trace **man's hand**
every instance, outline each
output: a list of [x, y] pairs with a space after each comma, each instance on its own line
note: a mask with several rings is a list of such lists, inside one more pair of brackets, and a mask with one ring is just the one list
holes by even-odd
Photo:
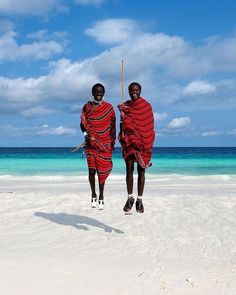
[[91, 142], [95, 141], [97, 139], [92, 136], [90, 136], [89, 139]]

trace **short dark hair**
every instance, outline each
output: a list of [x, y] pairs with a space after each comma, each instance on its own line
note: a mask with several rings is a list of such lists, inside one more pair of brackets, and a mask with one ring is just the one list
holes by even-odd
[[94, 85], [93, 84], [92, 90], [92, 94], [94, 94], [94, 92], [95, 88], [100, 87], [102, 88], [104, 93], [105, 93], [105, 88], [102, 84], [98, 83]]
[[140, 92], [142, 88], [140, 84], [136, 82], [133, 82], [129, 85], [128, 90], [130, 90], [132, 86], [138, 86], [140, 88]]

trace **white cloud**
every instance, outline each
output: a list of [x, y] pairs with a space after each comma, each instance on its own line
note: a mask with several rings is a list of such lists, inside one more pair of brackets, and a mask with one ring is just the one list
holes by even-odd
[[34, 108], [27, 109], [21, 112], [21, 114], [25, 117], [30, 117], [41, 116], [51, 114], [55, 112], [55, 110], [49, 109], [47, 109], [42, 106], [38, 106], [36, 107], [32, 107]]
[[[187, 77], [189, 80], [193, 76], [216, 70], [216, 64], [221, 65], [219, 59], [213, 61], [211, 56], [209, 59], [211, 65], [204, 66], [196, 53], [201, 49], [194, 48], [182, 38], [177, 36], [169, 36], [165, 34], [147, 34], [137, 30], [137, 34], [131, 39], [135, 46], [130, 46], [130, 40], [124, 41], [118, 45], [114, 46], [98, 55], [79, 62], [74, 62], [67, 59], [63, 59], [50, 63], [48, 74], [37, 78], [10, 78], [0, 77], [0, 98], [2, 101], [2, 105], [9, 104], [18, 111], [19, 104], [25, 104], [24, 108], [30, 108], [42, 101], [51, 99], [53, 101], [55, 97], [59, 100], [75, 102], [79, 104], [90, 98], [92, 85], [97, 82], [101, 82], [106, 86], [108, 98], [119, 97], [121, 90], [121, 60], [124, 59], [125, 65], [125, 84], [127, 85], [134, 80], [139, 81], [142, 85], [146, 96], [156, 102], [157, 94], [159, 101], [171, 103], [177, 102], [184, 98], [183, 93], [183, 87], [172, 81], [177, 77]], [[217, 91], [224, 100], [217, 102], [217, 107], [226, 106], [229, 100], [231, 104], [235, 104], [235, 81], [221, 85], [216, 82]], [[201, 82], [200, 86], [189, 83], [188, 91], [193, 93], [207, 91], [211, 94], [213, 90], [210, 84], [201, 80], [196, 80]], [[14, 53], [9, 50], [5, 50], [4, 55], [16, 55], [21, 51], [21, 46], [16, 43]], [[42, 31], [31, 35], [31, 37], [44, 38], [49, 32]], [[207, 45], [200, 50], [209, 53], [214, 46]], [[15, 41], [14, 36], [8, 36], [10, 44]], [[211, 104], [215, 106], [214, 97]], [[233, 56], [228, 63], [233, 62]], [[226, 47], [227, 42], [227, 38], [224, 43]], [[0, 60], [1, 56], [1, 44], [0, 46]], [[236, 63], [233, 64], [236, 71]], [[213, 44], [217, 47], [218, 43]]]
[[41, 30], [35, 32], [32, 32], [27, 35], [27, 38], [34, 39], [45, 40], [46, 36], [48, 35], [49, 31], [45, 29]]
[[39, 42], [30, 44], [26, 44], [22, 45], [17, 48], [20, 51], [12, 58], [20, 58], [31, 57], [37, 59], [47, 59], [51, 57], [52, 55], [61, 53], [63, 51], [63, 47], [57, 42], [53, 41], [49, 41], [47, 42]]
[[85, 62], [75, 62], [73, 63], [69, 60], [63, 59], [51, 64], [51, 72], [46, 78], [42, 86], [44, 88], [45, 86], [47, 90], [47, 94], [51, 95], [48, 90], [55, 91], [53, 95], [60, 99], [65, 100], [76, 100], [78, 103], [78, 100], [84, 100], [85, 98], [90, 99], [91, 95], [91, 88], [93, 84], [99, 82], [103, 83], [102, 78], [97, 72], [94, 66], [93, 61], [97, 58], [94, 58], [83, 61]]
[[70, 106], [69, 111], [69, 112], [78, 114], [81, 113], [83, 106], [82, 104], [77, 104]]
[[[170, 36], [166, 34], [160, 33], [151, 34], [147, 33], [142, 33], [136, 22], [135, 35], [132, 31], [132, 43], [136, 46], [130, 46], [130, 38], [126, 39], [130, 31], [125, 31], [124, 35], [120, 35], [109, 31], [109, 29], [103, 31], [98, 34], [100, 26], [95, 26], [89, 29], [90, 34], [97, 38], [97, 41], [106, 43], [119, 42], [121, 43], [97, 56], [96, 63], [102, 63], [102, 67], [104, 70], [104, 65], [109, 69], [124, 59], [126, 68], [126, 75], [130, 73], [140, 73], [140, 69], [142, 69], [142, 74], [144, 71], [149, 72], [156, 70], [161, 70], [170, 77], [181, 78], [186, 78], [190, 79], [194, 77], [204, 75], [216, 71], [224, 71], [226, 64], [222, 64], [222, 61], [227, 53], [226, 49], [222, 52], [222, 56], [217, 56], [217, 60], [212, 58], [211, 54], [215, 49], [214, 46], [207, 46], [199, 48], [193, 46], [182, 38], [177, 36]], [[236, 69], [236, 62], [234, 64], [234, 59], [236, 60], [236, 50], [234, 55], [232, 55], [230, 59], [228, 59], [227, 64], [232, 67], [232, 61], [235, 71]], [[225, 41], [225, 48], [227, 43], [227, 38]], [[217, 42], [215, 47], [220, 46]], [[100, 24], [105, 24], [105, 21]]]
[[188, 84], [184, 89], [183, 91], [183, 95], [192, 95], [205, 94], [215, 92], [216, 90], [215, 86], [205, 81], [197, 80], [199, 81], [193, 81]]
[[97, 22], [91, 27], [85, 30], [86, 34], [95, 38], [97, 42], [107, 44], [114, 44], [123, 42], [129, 39], [135, 32], [137, 28], [137, 24], [134, 20], [126, 19], [108, 19], [106, 20]]
[[[140, 24], [131, 19], [108, 19], [97, 23], [86, 30], [87, 34], [91, 35], [99, 41], [108, 44], [120, 44], [105, 51], [93, 58], [89, 58], [84, 61], [88, 69], [84, 67], [84, 71], [93, 73], [101, 79], [108, 77], [114, 81], [120, 76], [120, 63], [123, 58], [125, 62], [125, 75], [126, 81], [134, 77], [138, 78], [152, 75], [152, 73], [159, 70], [168, 77], [192, 79], [201, 76], [215, 72], [236, 70], [236, 50], [232, 49], [236, 47], [236, 37], [222, 39], [211, 42], [199, 47], [195, 47], [190, 43], [178, 36], [172, 36], [162, 33], [146, 33], [142, 32]], [[23, 56], [27, 55], [32, 55], [31, 44], [23, 50], [15, 41], [15, 36], [7, 35], [5, 43], [10, 44], [10, 46], [5, 46], [5, 51], [1, 54], [6, 57], [18, 55]], [[36, 51], [36, 57], [41, 58], [46, 58], [53, 54], [62, 52], [61, 43], [41, 43], [35, 43]], [[201, 81], [194, 81], [187, 86], [182, 94], [207, 93], [211, 93], [215, 92], [214, 86], [207, 82]], [[38, 37], [44, 38], [45, 32], [38, 32]], [[132, 36], [132, 42], [136, 46], [130, 46], [130, 36]], [[2, 36], [0, 44], [4, 44], [4, 40]], [[79, 63], [74, 63], [75, 68]]]
[[28, 58], [37, 59], [47, 59], [56, 54], [62, 53], [64, 49], [62, 45], [57, 42], [52, 40], [50, 41], [46, 41], [36, 42], [28, 44], [19, 44], [15, 41], [16, 33], [13, 31], [9, 31], [0, 37], [0, 60], [15, 60]]
[[20, 129], [20, 128], [10, 124], [7, 125], [2, 127], [1, 128], [3, 132], [5, 131], [6, 133], [13, 134], [13, 137]]
[[20, 0], [22, 1], [14, 0], [1, 0], [0, 3], [0, 12], [1, 14], [12, 15], [33, 15], [38, 16], [47, 14], [52, 11], [61, 11], [66, 10], [66, 6], [63, 5], [61, 0], [37, 0], [31, 1], [33, 0]]
[[9, 79], [11, 78], [0, 77], [0, 98], [2, 102], [2, 109], [4, 101], [7, 104], [6, 109], [10, 105], [12, 110], [21, 111], [27, 107], [29, 107], [33, 104], [45, 101], [46, 100], [54, 100], [56, 96], [58, 100], [71, 101], [75, 101], [89, 99], [91, 94], [91, 88], [93, 84], [101, 80], [95, 73], [94, 69], [88, 63], [72, 63], [68, 60], [61, 60], [56, 63], [51, 64], [51, 72], [46, 76], [42, 76], [38, 78], [29, 78], [27, 79], [23, 78]]
[[175, 129], [188, 127], [187, 126], [190, 124], [191, 120], [189, 117], [182, 117], [178, 118], [175, 118], [172, 120], [171, 121], [168, 125], [168, 128]]
[[[119, 59], [112, 60], [109, 54], [106, 58], [105, 53], [100, 56], [84, 60], [83, 62], [72, 62], [69, 60], [63, 59], [56, 62], [50, 63], [50, 71], [47, 75], [36, 78], [10, 78], [0, 77], [0, 98], [2, 102], [1, 108], [7, 110], [9, 105], [11, 105], [11, 110], [22, 111], [21, 109], [32, 108], [34, 104], [48, 100], [54, 100], [56, 96], [58, 101], [69, 101], [81, 105], [91, 97], [91, 88], [94, 83], [100, 82], [104, 84], [106, 88], [107, 99], [118, 98], [121, 92], [120, 86], [121, 68], [121, 64]], [[157, 84], [150, 83], [155, 86], [150, 95], [149, 91], [150, 89], [149, 84], [152, 78], [150, 73], [144, 69], [141, 72], [137, 71], [131, 71], [130, 66], [125, 65], [125, 76], [126, 86], [135, 79], [141, 83], [143, 87], [143, 91], [146, 97], [150, 99], [153, 95], [153, 103], [155, 104], [157, 96], [159, 102], [174, 103], [181, 100], [182, 87], [175, 85], [172, 87], [171, 81], [165, 78], [164, 86], [158, 79]], [[216, 102], [219, 109], [222, 105], [226, 108], [229, 103], [235, 106], [235, 82], [231, 81], [229, 84], [225, 83], [221, 86], [217, 84], [217, 88], [221, 97], [225, 98], [224, 100], [220, 99]], [[212, 99], [209, 104], [204, 103], [205, 106], [215, 108], [216, 103], [213, 101], [217, 98]], [[66, 110], [74, 112], [70, 107]], [[117, 99], [114, 103], [119, 103]], [[7, 104], [4, 108], [4, 103]]]
[[68, 33], [67, 31], [60, 31], [50, 32], [46, 29], [42, 29], [44, 30], [41, 30], [29, 33], [27, 36], [27, 38], [34, 39], [43, 40], [58, 39], [63, 39], [67, 38], [69, 34]]
[[236, 37], [230, 38], [226, 38], [220, 41], [216, 41], [210, 45], [206, 44], [201, 47], [194, 47], [191, 43], [187, 42], [182, 38], [177, 36], [172, 36], [162, 33], [158, 33], [150, 34], [141, 32], [139, 27], [137, 27], [136, 32], [132, 37], [132, 43], [136, 46], [130, 46], [130, 39], [129, 39], [118, 46], [114, 47], [105, 54], [113, 55], [117, 58], [120, 56], [132, 66], [132, 71], [136, 72], [140, 70], [140, 68], [147, 70], [148, 69], [160, 69], [162, 70], [171, 77], [187, 78], [190, 79], [193, 77], [205, 75], [217, 71], [236, 71], [236, 50], [232, 50], [236, 48]]
[[165, 120], [167, 117], [168, 116], [167, 113], [160, 113], [154, 112], [154, 119], [157, 123], [158, 122]]
[[0, 98], [4, 101], [11, 103], [18, 108], [18, 104], [24, 103], [23, 104], [31, 102], [36, 102], [43, 98], [44, 93], [42, 88], [41, 90], [41, 86], [45, 79], [44, 77], [41, 77], [37, 79], [31, 78], [26, 79], [20, 78], [13, 79], [2, 77], [0, 77]]
[[217, 136], [221, 134], [221, 132], [213, 131], [206, 131], [208, 132], [203, 132], [202, 135], [204, 137], [212, 137]]
[[74, 0], [75, 3], [82, 5], [92, 5], [99, 6], [105, 2], [107, 1], [105, 0]]
[[0, 0], [0, 14], [11, 15], [22, 15], [43, 16], [53, 12], [68, 12], [69, 8], [69, 2], [73, 3], [80, 5], [89, 5], [100, 6], [108, 0], [73, 0], [69, 1], [59, 0], [20, 0], [22, 1], [14, 0]]
[[61, 126], [53, 128], [50, 128], [46, 125], [44, 125], [43, 130], [38, 131], [37, 134], [42, 135], [75, 135], [77, 131], [73, 128], [69, 128]]
[[39, 135], [43, 136], [52, 135], [59, 136], [64, 135], [73, 136], [77, 134], [77, 133], [76, 129], [62, 126], [55, 127], [51, 127], [50, 128], [48, 124], [44, 124], [40, 126], [28, 126], [30, 125], [24, 126], [17, 126], [11, 125], [1, 126], [0, 124], [0, 130], [2, 134], [6, 134], [8, 136], [15, 137], [26, 136]]
[[233, 129], [229, 131], [228, 134], [232, 135], [236, 135], [236, 129]]
[[[154, 72], [160, 70], [168, 77], [192, 79], [201, 76], [218, 71], [229, 71], [236, 70], [236, 50], [232, 50], [236, 44], [236, 37], [228, 38], [221, 40], [216, 40], [210, 44], [206, 44], [200, 47], [195, 47], [190, 43], [178, 36], [172, 36], [162, 33], [146, 33], [142, 32], [140, 24], [131, 19], [109, 19], [97, 23], [93, 26], [87, 29], [86, 32], [101, 42], [108, 44], [118, 43], [119, 45], [114, 46], [98, 55], [93, 58], [89, 58], [84, 61], [88, 68], [84, 71], [89, 71], [94, 73], [102, 79], [105, 76], [115, 80], [120, 76], [120, 63], [123, 58], [125, 62], [125, 76], [127, 80], [134, 77], [138, 78], [142, 75], [144, 77]], [[201, 83], [197, 88], [195, 80], [195, 87], [194, 91], [200, 91], [201, 93], [205, 91], [212, 91], [214, 86], [210, 84], [207, 87], [206, 82], [200, 80]], [[59, 47], [55, 47], [55, 42], [53, 46], [49, 47], [49, 53], [53, 54], [63, 50]], [[16, 43], [13, 36], [8, 36], [8, 43]], [[136, 46], [130, 46], [130, 37], [132, 34], [132, 43]], [[17, 44], [14, 48], [21, 51], [21, 47]], [[216, 54], [219, 50], [221, 54]], [[42, 44], [46, 47], [47, 44]], [[4, 52], [5, 56], [8, 53]]]

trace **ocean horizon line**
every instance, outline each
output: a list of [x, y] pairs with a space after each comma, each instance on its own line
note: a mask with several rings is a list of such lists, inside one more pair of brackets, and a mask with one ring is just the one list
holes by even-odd
[[[155, 146], [152, 148], [236, 148], [236, 146]], [[76, 145], [72, 146], [0, 146], [0, 150], [2, 148], [74, 148]], [[122, 147], [120, 146], [115, 146], [115, 149], [122, 149]]]

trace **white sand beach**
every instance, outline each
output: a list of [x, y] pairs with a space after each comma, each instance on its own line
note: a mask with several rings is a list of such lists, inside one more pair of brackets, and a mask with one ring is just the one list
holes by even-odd
[[136, 294], [167, 294], [236, 295], [236, 176], [185, 177], [173, 176], [147, 177], [144, 199], [145, 213], [141, 214], [136, 213], [134, 208], [131, 215], [125, 215], [122, 210], [126, 197], [124, 178], [109, 177], [105, 191], [105, 210], [90, 209], [90, 191], [86, 178], [68, 177], [5, 177], [0, 178], [0, 230], [1, 234], [0, 247], [0, 295], [23, 295], [100, 294]]

